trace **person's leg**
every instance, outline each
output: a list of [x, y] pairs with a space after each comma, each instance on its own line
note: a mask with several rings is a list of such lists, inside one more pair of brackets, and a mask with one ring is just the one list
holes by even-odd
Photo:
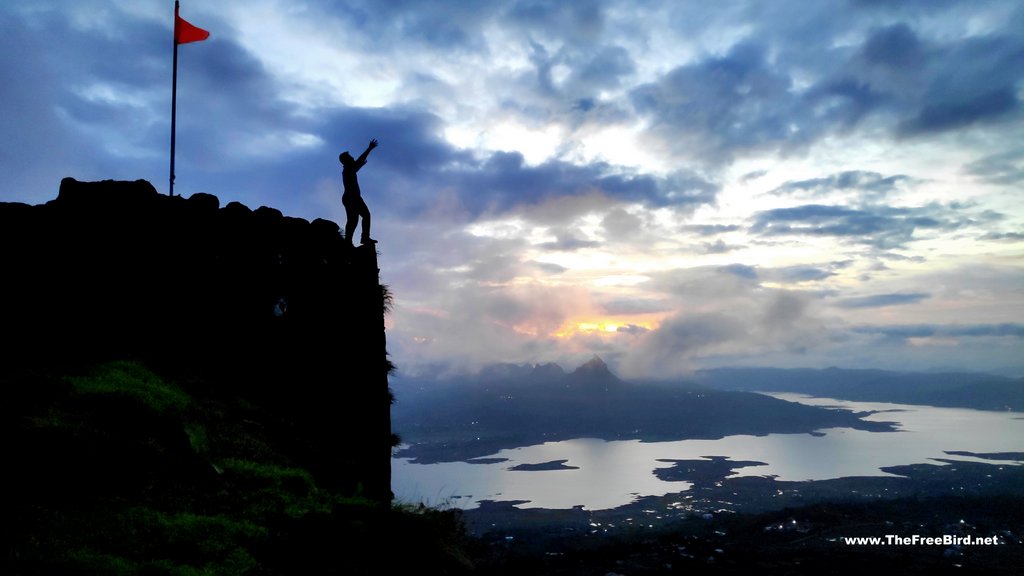
[[[343, 202], [346, 212], [347, 219], [345, 229], [345, 238], [349, 245], [354, 244], [352, 239], [356, 228], [360, 210], [351, 199], [343, 197]], [[362, 203], [361, 198], [358, 202]]]
[[346, 223], [345, 232], [345, 237], [348, 244], [352, 245], [353, 243], [352, 236], [354, 233], [357, 226], [356, 220], [354, 217], [350, 217]]
[[370, 238], [370, 213], [367, 206], [364, 201], [360, 198], [359, 214], [362, 218], [362, 236], [361, 243], [376, 242]]

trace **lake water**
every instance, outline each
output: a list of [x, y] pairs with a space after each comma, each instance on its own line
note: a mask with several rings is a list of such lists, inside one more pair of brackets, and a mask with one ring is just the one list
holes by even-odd
[[[1024, 452], [1024, 418], [1021, 414], [886, 403], [856, 402], [773, 392], [777, 398], [820, 406], [845, 408], [856, 411], [881, 411], [867, 420], [898, 422], [899, 432], [870, 432], [841, 428], [824, 429], [812, 434], [737, 435], [715, 440], [688, 440], [669, 442], [612, 441], [578, 439], [504, 450], [488, 457], [509, 460], [490, 464], [451, 463], [413, 464], [406, 459], [392, 459], [393, 489], [399, 501], [472, 508], [481, 500], [529, 500], [521, 508], [569, 508], [580, 504], [593, 511], [627, 504], [638, 496], [657, 495], [686, 491], [690, 483], [659, 480], [651, 471], [672, 466], [658, 459], [698, 459], [705, 456], [725, 456], [735, 460], [761, 461], [767, 465], [739, 468], [736, 476], [774, 476], [787, 481], [820, 480], [851, 476], [885, 476], [880, 467], [933, 462], [936, 458], [1017, 465], [1021, 462], [990, 460], [946, 454], [946, 450], [978, 453]], [[512, 471], [507, 469], [518, 464], [535, 464], [564, 459], [578, 470]]]

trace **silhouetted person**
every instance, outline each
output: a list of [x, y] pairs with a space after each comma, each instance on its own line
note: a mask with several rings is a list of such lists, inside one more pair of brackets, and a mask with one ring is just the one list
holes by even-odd
[[377, 241], [369, 237], [370, 225], [370, 214], [368, 208], [362, 198], [356, 172], [366, 163], [370, 151], [377, 147], [378, 143], [376, 139], [372, 139], [367, 148], [358, 159], [354, 159], [347, 150], [339, 155], [339, 160], [343, 167], [343, 181], [344, 189], [342, 201], [346, 211], [347, 219], [345, 230], [345, 236], [349, 244], [352, 244], [352, 239], [359, 217], [362, 217], [362, 229], [361, 244], [371, 244]]

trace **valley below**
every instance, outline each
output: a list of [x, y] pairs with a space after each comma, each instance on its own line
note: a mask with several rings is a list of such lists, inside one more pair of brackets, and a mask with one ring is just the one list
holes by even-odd
[[[411, 435], [398, 423], [407, 444], [394, 456], [395, 490], [400, 499], [459, 509], [469, 532], [479, 544], [477, 568], [491, 574], [536, 573], [582, 574], [743, 573], [757, 569], [801, 573], [827, 570], [846, 557], [863, 566], [914, 574], [936, 572], [1009, 574], [1024, 558], [1024, 442], [1024, 419], [1015, 412], [863, 400], [856, 401], [809, 395], [804, 381], [800, 393], [775, 390], [768, 393], [717, 389], [691, 384], [643, 386], [622, 382], [598, 365], [585, 378], [576, 372], [542, 382], [525, 380], [481, 383], [475, 388], [434, 389], [432, 421], [450, 426], [420, 427]], [[1000, 544], [909, 546], [847, 544], [846, 537], [966, 537], [994, 537]], [[509, 413], [530, 423], [514, 429], [488, 425], [489, 414], [515, 421]], [[601, 434], [586, 434], [597, 414], [611, 414]], [[469, 418], [471, 434], [455, 435], [460, 415]]]

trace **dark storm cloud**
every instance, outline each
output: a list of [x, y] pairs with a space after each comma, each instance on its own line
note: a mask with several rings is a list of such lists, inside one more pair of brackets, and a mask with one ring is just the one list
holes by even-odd
[[623, 78], [635, 72], [635, 66], [627, 51], [619, 46], [607, 46], [602, 48], [594, 55], [579, 63], [569, 62], [573, 64], [570, 79], [576, 89], [594, 91], [605, 88], [613, 88], [619, 86]]
[[[631, 91], [630, 101], [638, 115], [650, 124], [649, 132], [680, 153], [694, 155], [706, 162], [722, 164], [749, 151], [798, 151], [830, 134], [848, 132], [870, 119], [879, 120], [892, 136], [911, 137], [961, 129], [973, 125], [1020, 118], [1022, 106], [1017, 90], [1024, 77], [1024, 39], [1019, 32], [1024, 22], [1024, 10], [1018, 8], [998, 22], [994, 29], [972, 35], [939, 35], [921, 25], [921, 19], [935, 17], [931, 5], [908, 5], [888, 17], [885, 25], [873, 24], [880, 20], [872, 11], [856, 10], [847, 14], [843, 8], [825, 4], [807, 8], [798, 18], [790, 5], [771, 12], [752, 4], [741, 12], [754, 31], [725, 52], [704, 54]], [[970, 17], [965, 4], [948, 4], [950, 20]], [[860, 44], [850, 44], [845, 38], [852, 33], [865, 33]]]
[[346, 30], [359, 31], [381, 50], [435, 49], [443, 51], [486, 50], [486, 44], [481, 37], [482, 24], [499, 13], [502, 2], [481, 1], [477, 2], [435, 1], [426, 6], [419, 2], [377, 2], [370, 0], [335, 0], [323, 13], [343, 18]]
[[932, 294], [924, 293], [893, 293], [891, 294], [882, 294], [860, 297], [842, 298], [835, 304], [840, 307], [852, 309], [885, 307], [902, 305], [915, 304], [930, 298]]
[[933, 205], [917, 208], [906, 208], [883, 206], [852, 208], [841, 206], [811, 204], [796, 207], [768, 210], [756, 214], [751, 231], [764, 236], [828, 236], [848, 239], [854, 242], [870, 245], [880, 248], [898, 248], [912, 240], [917, 230], [951, 231], [963, 227], [966, 223], [955, 218], [951, 209]]
[[[388, 146], [374, 152], [371, 158], [378, 171], [383, 170], [414, 181], [435, 178], [444, 172], [474, 169], [478, 164], [468, 153], [459, 151], [446, 142], [441, 134], [443, 125], [438, 117], [414, 107], [393, 106], [388, 108], [338, 108], [317, 130], [317, 134], [339, 149], [332, 158], [337, 165], [337, 154], [346, 149], [355, 156], [364, 150], [371, 135]], [[372, 174], [368, 167], [366, 176]]]
[[902, 123], [900, 130], [903, 134], [913, 135], [953, 129], [979, 122], [994, 121], [1020, 109], [1016, 86], [1024, 77], [1024, 44], [1019, 37], [994, 36], [968, 39], [957, 45], [942, 47], [936, 56], [942, 67], [931, 79], [920, 110], [913, 116]]
[[889, 67], [896, 69], [902, 69], [919, 66], [924, 60], [925, 56], [923, 45], [914, 32], [904, 23], [900, 23], [879, 29], [870, 35], [863, 47], [864, 58], [870, 63]]
[[[622, 102], [606, 97], [606, 91], [620, 88], [636, 72], [636, 64], [627, 49], [618, 42], [624, 30], [607, 28], [604, 5], [598, 2], [507, 2], [471, 3], [445, 2], [441, 12], [457, 12], [455, 19], [460, 22], [471, 21], [476, 34], [466, 45], [471, 46], [473, 57], [491, 58], [510, 53], [527, 55], [529, 66], [513, 66], [509, 73], [488, 78], [489, 90], [501, 112], [531, 126], [555, 123], [575, 129], [586, 126], [604, 126], [632, 121], [632, 114]], [[463, 42], [456, 49], [428, 45], [423, 48], [437, 51], [439, 57], [463, 53]], [[421, 5], [411, 4], [394, 10], [399, 21], [420, 17], [404, 15], [408, 10], [421, 11]], [[420, 39], [413, 34], [410, 44], [415, 48]], [[407, 46], [410, 42], [396, 37], [396, 42]], [[388, 28], [385, 20], [375, 26]], [[483, 30], [499, 32], [483, 35]]]
[[[530, 60], [534, 69], [519, 78], [521, 87], [535, 87], [541, 95], [548, 97], [547, 102], [555, 106], [553, 110], [540, 110], [529, 106], [534, 102], [526, 100], [522, 110], [535, 118], [552, 118], [557, 116], [551, 112], [575, 111], [579, 113], [589, 113], [598, 105], [595, 98], [599, 91], [619, 87], [623, 81], [635, 72], [635, 64], [625, 48], [615, 45], [562, 45], [558, 51], [553, 53], [536, 41], [530, 40]], [[554, 75], [556, 66], [565, 71], [565, 77], [559, 79], [557, 83]], [[520, 107], [510, 101], [509, 106]]]
[[518, 205], [535, 205], [554, 198], [577, 195], [598, 191], [616, 201], [641, 203], [649, 207], [677, 206], [692, 207], [714, 201], [718, 186], [693, 174], [679, 172], [663, 178], [642, 174], [622, 174], [606, 163], [580, 165], [554, 160], [535, 166], [527, 165], [519, 152], [498, 152], [476, 164], [443, 171], [444, 181], [457, 187], [466, 206], [475, 215], [486, 211], [505, 212]]
[[698, 62], [677, 67], [654, 82], [634, 88], [630, 96], [631, 102], [639, 114], [651, 123], [653, 133], [679, 151], [696, 148], [695, 152], [725, 160], [735, 151], [800, 139], [802, 135], [792, 129], [793, 120], [798, 117], [797, 102], [790, 96], [791, 84], [790, 77], [767, 62], [765, 46], [747, 42], [735, 45], [725, 56], [712, 56]]
[[822, 196], [834, 191], [857, 190], [872, 198], [878, 198], [896, 190], [900, 184], [906, 183], [912, 180], [909, 176], [903, 175], [884, 176], [876, 172], [855, 170], [841, 172], [820, 178], [795, 181], [789, 181], [774, 189], [769, 193], [777, 194], [808, 193], [814, 196]]
[[512, 2], [510, 7], [503, 15], [507, 22], [526, 31], [540, 32], [576, 43], [592, 43], [599, 39], [604, 30], [605, 20], [601, 4], [593, 1], [571, 2], [541, 2], [530, 0]]
[[933, 100], [924, 106], [919, 113], [901, 124], [900, 132], [906, 135], [916, 135], [962, 127], [981, 121], [994, 121], [1021, 108], [1013, 85], [998, 86], [984, 93], [971, 93], [948, 86], [940, 86], [935, 89], [939, 94], [934, 95]]
[[875, 91], [874, 87], [862, 81], [848, 77], [840, 77], [826, 80], [811, 88], [806, 95], [806, 104], [810, 113], [814, 114], [815, 127], [823, 133], [830, 127], [841, 129], [848, 129], [854, 127], [870, 113], [885, 104], [885, 97]]
[[[1021, 109], [1016, 87], [1024, 77], [1024, 41], [1019, 32], [1023, 14], [1019, 8], [1013, 16], [1003, 18], [1000, 24], [1004, 27], [989, 32], [950, 39], [924, 39], [907, 24], [901, 23], [877, 29], [864, 45], [863, 55], [866, 65], [860, 77], [885, 96], [886, 107], [902, 116], [897, 126], [897, 133], [907, 137], [957, 129], [978, 123], [997, 121]], [[900, 74], [909, 76], [914, 82], [900, 81]]]
[[882, 111], [896, 114], [895, 133], [902, 136], [916, 136], [962, 128], [974, 124], [998, 120], [1020, 110], [1016, 87], [1024, 77], [1024, 44], [1018, 30], [1012, 29], [1012, 18], [1003, 23], [1007, 28], [988, 33], [950, 39], [924, 38], [906, 22], [900, 22], [874, 29], [869, 35], [860, 51], [840, 74], [826, 81], [816, 90], [828, 94], [828, 86], [846, 86], [845, 100], [861, 112], [856, 119], [867, 112]]

